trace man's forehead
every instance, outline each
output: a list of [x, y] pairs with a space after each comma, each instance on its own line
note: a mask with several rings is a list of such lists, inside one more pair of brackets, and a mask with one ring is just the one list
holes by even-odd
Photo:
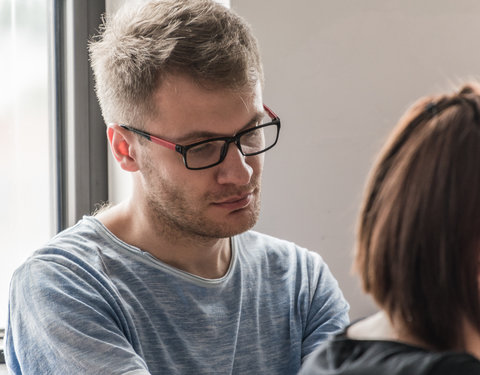
[[156, 92], [154, 98], [156, 112], [147, 126], [149, 131], [156, 135], [165, 137], [178, 143], [218, 136], [230, 136], [254, 124], [264, 116], [263, 104], [260, 84], [254, 87], [237, 90], [219, 87], [200, 85], [188, 77], [182, 76], [172, 76], [163, 82]]
[[180, 109], [182, 113], [187, 113], [190, 111], [195, 111], [210, 110], [214, 112], [217, 106], [216, 110], [223, 113], [233, 106], [240, 107], [238, 103], [242, 103], [246, 112], [261, 111], [263, 105], [261, 84], [259, 83], [252, 87], [246, 87], [239, 89], [233, 89], [220, 86], [200, 84], [187, 76], [181, 75], [172, 75], [165, 79], [155, 92], [153, 96], [153, 101], [161, 112], [168, 112], [171, 110]]

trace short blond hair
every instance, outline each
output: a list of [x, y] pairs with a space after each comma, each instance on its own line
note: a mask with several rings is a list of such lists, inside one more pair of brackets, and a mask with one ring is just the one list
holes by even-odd
[[155, 91], [169, 74], [184, 74], [192, 78], [194, 82], [207, 87], [219, 87], [237, 90], [252, 88], [259, 82], [263, 84], [263, 70], [261, 65], [258, 44], [248, 24], [231, 10], [211, 0], [158, 0], [134, 7], [124, 7], [111, 17], [106, 18], [99, 35], [93, 38], [89, 45], [90, 57], [96, 84], [96, 90], [105, 122], [126, 123], [141, 127], [144, 120], [155, 114], [155, 107], [152, 102], [152, 97]]

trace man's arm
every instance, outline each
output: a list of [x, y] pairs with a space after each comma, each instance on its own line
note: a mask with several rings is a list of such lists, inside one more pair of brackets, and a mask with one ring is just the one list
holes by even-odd
[[311, 284], [311, 300], [305, 328], [302, 349], [302, 361], [317, 347], [331, 335], [343, 329], [349, 322], [349, 305], [345, 299], [340, 289], [337, 281], [332, 274], [328, 266], [321, 258], [318, 254], [312, 254], [315, 265], [312, 269], [310, 276]]
[[116, 302], [114, 292], [107, 288], [95, 270], [59, 256], [51, 255], [32, 259], [16, 271], [11, 283], [9, 313], [5, 346], [7, 366], [13, 374], [110, 374], [148, 375], [147, 365], [135, 351], [125, 335], [125, 324], [121, 308]]

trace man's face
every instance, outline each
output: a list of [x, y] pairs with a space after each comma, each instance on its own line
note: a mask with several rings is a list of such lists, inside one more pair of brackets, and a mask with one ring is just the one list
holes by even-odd
[[[257, 222], [260, 206], [260, 182], [263, 165], [263, 154], [254, 156], [244, 157], [234, 144], [230, 144], [225, 160], [217, 166], [202, 170], [190, 170], [185, 167], [181, 154], [149, 142], [144, 142], [140, 147], [140, 177], [143, 199], [147, 213], [156, 223], [159, 229], [173, 235], [214, 238], [225, 238], [250, 229]], [[158, 116], [147, 124], [145, 130], [155, 135], [181, 145], [186, 145], [214, 137], [234, 135], [240, 131], [255, 125], [255, 121], [263, 111], [260, 86], [242, 93], [224, 89], [206, 89], [198, 86], [187, 78], [182, 76], [173, 76], [160, 86], [155, 96]]]

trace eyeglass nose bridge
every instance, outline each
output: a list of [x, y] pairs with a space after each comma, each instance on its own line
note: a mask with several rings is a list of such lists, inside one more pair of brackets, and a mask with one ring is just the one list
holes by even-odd
[[240, 152], [242, 156], [246, 156], [245, 155], [241, 147], [240, 140], [240, 135], [236, 135], [232, 137], [224, 140], [225, 142], [223, 146], [219, 163], [223, 162], [226, 157], [227, 154], [231, 143], [234, 143]]

